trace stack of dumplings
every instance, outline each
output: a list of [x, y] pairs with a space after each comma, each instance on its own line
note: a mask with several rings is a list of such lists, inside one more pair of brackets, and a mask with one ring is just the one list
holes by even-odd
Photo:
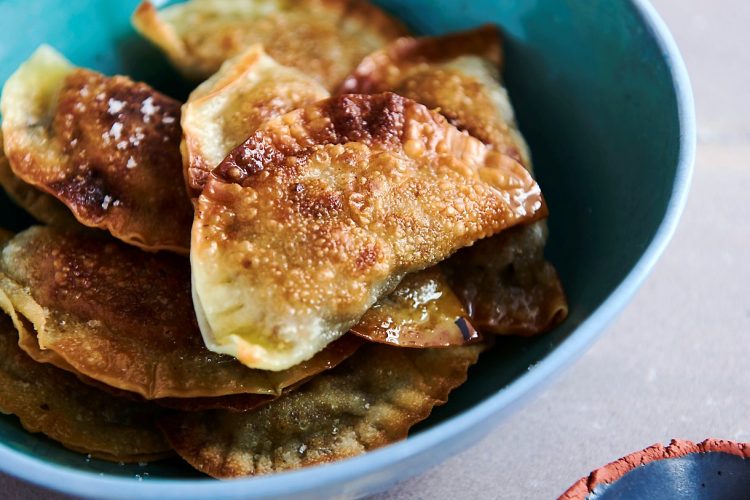
[[437, 37], [412, 37], [401, 23], [365, 1], [192, 0], [159, 10], [146, 0], [133, 13], [133, 25], [196, 86], [184, 104], [126, 76], [109, 76], [76, 66], [49, 46], [42, 46], [6, 81], [1, 98], [0, 183], [10, 198], [40, 222], [16, 235], [0, 229], [0, 396], [0, 412], [16, 415], [27, 431], [43, 433], [71, 450], [117, 462], [145, 462], [177, 455], [199, 471], [217, 478], [260, 475], [344, 459], [401, 440], [460, 384], [496, 335], [537, 335], [555, 327], [568, 315], [565, 295], [554, 267], [544, 257], [548, 208], [534, 178], [529, 150], [519, 131], [500, 73], [503, 57], [498, 29], [489, 27]]

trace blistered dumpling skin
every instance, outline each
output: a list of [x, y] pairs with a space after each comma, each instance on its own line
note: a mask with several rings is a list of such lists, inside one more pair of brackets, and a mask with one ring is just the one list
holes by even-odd
[[402, 25], [379, 9], [362, 0], [192, 0], [157, 10], [151, 2], [145, 0], [133, 14], [133, 24], [139, 32], [164, 51], [174, 65], [190, 78], [203, 79], [217, 71], [223, 62], [256, 43], [262, 44], [268, 53], [281, 64], [294, 67], [308, 74], [329, 90], [336, 88], [350, 71], [369, 53], [382, 47], [392, 40], [407, 33]]
[[315, 80], [296, 69], [278, 64], [275, 60], [268, 56], [260, 45], [255, 45], [244, 52], [225, 62], [219, 71], [195, 89], [182, 109], [183, 157], [188, 188], [194, 198], [198, 196], [208, 175], [229, 153], [257, 130], [259, 126], [269, 119], [329, 97], [329, 92]]
[[[340, 92], [369, 92], [394, 91], [437, 110], [453, 124], [496, 149], [517, 159], [531, 172], [532, 166], [529, 150], [517, 126], [512, 106], [500, 75], [503, 58], [501, 40], [497, 28], [488, 26], [480, 29], [438, 37], [406, 38], [399, 39], [386, 48], [368, 56], [342, 85]], [[483, 333], [534, 335], [553, 328], [567, 316], [567, 302], [555, 268], [544, 259], [543, 251], [547, 238], [546, 221], [542, 220], [496, 236], [460, 252], [446, 261], [443, 266], [451, 277], [452, 286], [468, 310], [471, 323]]]
[[107, 230], [121, 240], [148, 250], [169, 250], [187, 253], [192, 215], [192, 208], [182, 180], [182, 164], [179, 145], [181, 139], [180, 120], [180, 103], [142, 84], [121, 76], [108, 77], [92, 71], [76, 68], [51, 48], [42, 45], [6, 82], [2, 96], [4, 148], [14, 174], [23, 181], [61, 201], [83, 225]]
[[443, 117], [412, 101], [391, 93], [372, 96], [350, 95], [326, 100], [271, 120], [231, 153], [212, 173], [197, 204], [191, 249], [193, 298], [203, 336], [209, 349], [234, 356], [249, 367], [279, 371], [310, 357], [347, 331], [379, 298], [392, 291], [407, 273], [418, 271], [443, 260], [460, 248], [514, 225], [543, 217], [547, 213], [538, 185], [517, 161], [496, 151], [450, 125]]
[[401, 38], [385, 48], [366, 57], [341, 86], [340, 93], [373, 93], [392, 91], [440, 111], [452, 124], [485, 142], [516, 158], [525, 165], [531, 164], [528, 148], [516, 125], [514, 114], [507, 91], [502, 84], [500, 73], [503, 57], [500, 33], [496, 27], [488, 26], [478, 29], [439, 37]]

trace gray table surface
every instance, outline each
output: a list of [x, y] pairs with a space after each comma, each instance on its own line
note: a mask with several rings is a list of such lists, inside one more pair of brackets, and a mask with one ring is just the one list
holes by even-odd
[[[397, 486], [378, 499], [447, 498], [554, 498], [587, 472], [633, 451], [675, 437], [696, 440], [713, 437], [750, 442], [746, 392], [750, 384], [747, 354], [750, 350], [750, 265], [746, 259], [750, 242], [750, 212], [745, 201], [750, 188], [750, 53], [747, 49], [750, 3], [743, 0], [657, 0], [653, 2], [672, 30], [682, 50], [692, 78], [698, 109], [699, 148], [694, 181], [686, 211], [675, 237], [642, 290], [595, 346], [542, 394], [489, 433], [481, 443], [428, 472]], [[0, 499], [64, 498], [0, 474]]]

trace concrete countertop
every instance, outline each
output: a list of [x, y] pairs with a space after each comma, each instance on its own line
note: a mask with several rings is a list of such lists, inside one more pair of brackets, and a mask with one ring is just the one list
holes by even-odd
[[[750, 54], [746, 26], [750, 16], [750, 3], [740, 0], [656, 0], [652, 1], [670, 27], [687, 62], [697, 101], [699, 139], [697, 164], [692, 189], [685, 214], [674, 238], [649, 279], [628, 307], [591, 350], [538, 397], [493, 430], [476, 446], [422, 475], [398, 485], [378, 499], [459, 498], [555, 498], [580, 477], [613, 460], [657, 442], [667, 443], [672, 437], [700, 441], [708, 436], [750, 442], [746, 392], [750, 384], [747, 355], [750, 350], [750, 264], [746, 259], [750, 242], [750, 219], [745, 199], [750, 189]], [[64, 498], [0, 474], [0, 499], [60, 499]]]

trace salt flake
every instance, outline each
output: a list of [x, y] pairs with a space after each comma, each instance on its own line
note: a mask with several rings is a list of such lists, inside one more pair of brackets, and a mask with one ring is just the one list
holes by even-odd
[[125, 107], [125, 102], [110, 98], [108, 101], [108, 113], [113, 115], [119, 113]]
[[109, 132], [109, 133], [114, 139], [119, 140], [120, 138], [123, 127], [123, 124], [119, 122], [115, 122], [112, 126]]

